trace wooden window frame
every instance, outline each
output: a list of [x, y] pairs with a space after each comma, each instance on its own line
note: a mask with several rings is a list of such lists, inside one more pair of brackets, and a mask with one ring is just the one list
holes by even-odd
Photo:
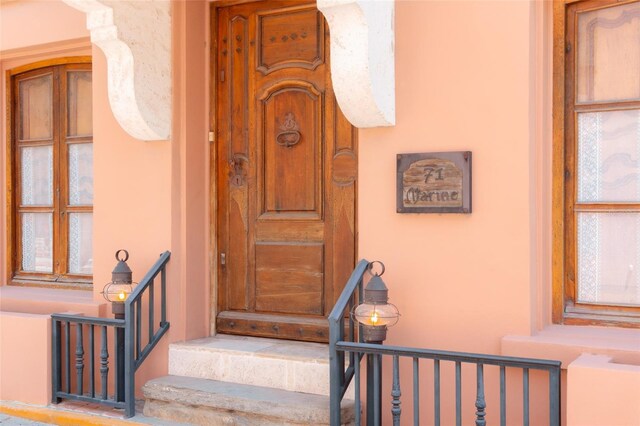
[[596, 10], [610, 6], [631, 3], [638, 0], [566, 0], [554, 2], [553, 17], [554, 26], [553, 35], [553, 142], [552, 219], [553, 227], [552, 278], [553, 284], [552, 319], [554, 323], [574, 325], [607, 325], [640, 328], [640, 307], [621, 306], [610, 304], [582, 304], [577, 302], [576, 295], [577, 291], [576, 276], [577, 256], [576, 245], [577, 235], [574, 211], [627, 211], [640, 212], [640, 203], [584, 203], [579, 204], [575, 200], [576, 188], [576, 137], [577, 113], [587, 111], [605, 111], [640, 108], [640, 101], [575, 103], [577, 77], [575, 40], [577, 35], [576, 19], [578, 11]]
[[[93, 143], [93, 136], [67, 136], [67, 78], [60, 78], [63, 73], [76, 70], [92, 70], [92, 60], [90, 56], [75, 56], [41, 61], [11, 69], [6, 72], [6, 124], [7, 134], [6, 159], [7, 181], [6, 185], [7, 199], [7, 282], [11, 285], [44, 286], [50, 288], [92, 289], [93, 275], [67, 274], [68, 266], [68, 213], [93, 213], [93, 205], [71, 206], [62, 201], [68, 199], [68, 146], [75, 143]], [[14, 118], [17, 112], [18, 90], [18, 77], [43, 75], [51, 72], [54, 78], [53, 97], [53, 143], [53, 207], [26, 207], [20, 205], [19, 151], [17, 129]], [[52, 241], [53, 273], [21, 272], [21, 245], [19, 227], [19, 216], [21, 212], [42, 210], [52, 211], [53, 217]], [[36, 146], [44, 144], [36, 141], [23, 143], [19, 146]], [[65, 92], [65, 96], [58, 93]]]

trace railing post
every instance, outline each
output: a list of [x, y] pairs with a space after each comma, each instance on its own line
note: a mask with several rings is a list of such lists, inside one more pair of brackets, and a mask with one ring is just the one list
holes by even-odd
[[477, 410], [476, 413], [476, 420], [475, 422], [476, 426], [485, 426], [486, 422], [485, 418], [486, 414], [485, 411], [486, 405], [484, 389], [484, 373], [483, 364], [479, 363], [477, 365], [477, 396], [475, 405]]
[[116, 352], [115, 356], [117, 361], [115, 374], [117, 375], [116, 401], [121, 402], [125, 401], [125, 334], [125, 330], [121, 327], [115, 327], [115, 340]]
[[506, 366], [500, 366], [500, 426], [506, 426]]
[[381, 355], [377, 354], [367, 354], [367, 426], [379, 426], [381, 405], [382, 400], [381, 396], [382, 382], [382, 364]]
[[70, 358], [71, 348], [70, 344], [71, 340], [70, 334], [71, 322], [69, 321], [65, 321], [65, 389], [66, 393], [71, 394], [71, 365]]
[[523, 426], [529, 426], [530, 416], [530, 409], [529, 402], [530, 404], [529, 393], [529, 369], [524, 367], [523, 372]]
[[434, 426], [440, 426], [440, 359], [434, 359]]
[[455, 401], [456, 413], [456, 426], [462, 426], [462, 413], [461, 409], [462, 405], [461, 392], [462, 392], [461, 387], [461, 362], [456, 360], [455, 365], [455, 397], [456, 403]]
[[61, 322], [57, 320], [53, 319], [52, 330], [52, 403], [56, 404], [61, 402], [61, 398], [57, 397], [57, 394], [60, 389], [62, 380], [61, 363]]
[[135, 415], [135, 366], [134, 343], [134, 306], [130, 299], [125, 302], [125, 317], [124, 340], [124, 357], [125, 361], [124, 370], [124, 379], [125, 387], [124, 391], [125, 411], [125, 417], [129, 418]]
[[76, 348], [75, 352], [76, 384], [76, 393], [79, 395], [83, 395], [83, 382], [84, 360], [83, 333], [83, 325], [79, 322], [76, 326]]
[[344, 354], [338, 352], [335, 345], [341, 336], [341, 332], [337, 323], [330, 320], [329, 322], [330, 336], [329, 346], [330, 368], [330, 422], [331, 426], [341, 426], [341, 394], [340, 375], [345, 373], [339, 369], [340, 362], [338, 358]]
[[103, 325], [101, 328], [101, 345], [100, 358], [101, 390], [101, 395], [102, 399], [106, 400], [108, 396], [108, 372], [109, 368], [108, 363], [108, 359], [109, 355], [108, 350], [108, 343], [107, 326]]
[[549, 371], [549, 387], [550, 409], [550, 426], [560, 426], [561, 422], [561, 367], [559, 366]]
[[391, 409], [393, 420], [393, 426], [400, 426], [401, 407], [401, 400], [400, 402], [401, 393], [399, 375], [399, 356], [394, 354], [393, 359], [393, 381], [391, 394], [392, 398], [392, 409]]

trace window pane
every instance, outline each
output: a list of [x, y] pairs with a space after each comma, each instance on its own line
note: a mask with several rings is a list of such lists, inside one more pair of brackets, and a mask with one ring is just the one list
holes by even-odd
[[52, 213], [22, 213], [21, 218], [22, 230], [21, 234], [22, 242], [22, 270], [32, 272], [52, 272]]
[[577, 97], [579, 102], [608, 101], [640, 98], [640, 80], [637, 73], [640, 68], [640, 1], [581, 13], [578, 17], [578, 49], [577, 53], [578, 75], [578, 92]]
[[53, 151], [52, 146], [39, 146], [37, 147], [27, 147], [21, 148], [20, 174], [21, 178], [21, 201], [22, 205], [52, 205], [53, 181]]
[[52, 137], [52, 123], [53, 119], [52, 108], [52, 74], [42, 76], [22, 81], [19, 82], [19, 97], [18, 101], [19, 109], [19, 136], [20, 140], [49, 139]]
[[92, 135], [92, 75], [90, 71], [74, 71], [68, 73], [68, 135], [73, 136]]
[[92, 205], [93, 201], [93, 144], [69, 144], [69, 204], [74, 205]]
[[69, 213], [69, 273], [78, 274], [92, 274], [92, 226], [93, 224], [92, 213]]
[[578, 116], [578, 202], [640, 202], [640, 110], [581, 113]]
[[609, 213], [579, 212], [578, 217], [578, 282], [577, 301], [583, 303], [600, 303], [640, 305], [640, 213]]

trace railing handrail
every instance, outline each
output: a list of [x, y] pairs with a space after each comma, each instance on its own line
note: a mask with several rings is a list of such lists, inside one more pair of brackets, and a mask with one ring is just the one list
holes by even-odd
[[344, 309], [346, 309], [350, 299], [353, 295], [357, 288], [361, 283], [362, 278], [369, 264], [369, 263], [366, 259], [362, 259], [358, 263], [355, 268], [330, 314], [328, 318], [330, 324], [340, 321], [343, 316]]
[[491, 365], [510, 367], [535, 369], [548, 371], [561, 368], [561, 361], [518, 357], [501, 356], [495, 355], [436, 350], [395, 346], [372, 344], [367, 343], [337, 342], [335, 347], [341, 351], [368, 354], [396, 355], [404, 357], [431, 359], [468, 363]]
[[125, 320], [121, 319], [117, 319], [96, 317], [88, 317], [69, 314], [51, 314], [52, 320], [56, 320], [60, 321], [78, 323], [94, 325], [107, 326], [119, 327], [121, 328], [125, 326]]
[[156, 262], [149, 270], [142, 279], [132, 292], [125, 302], [125, 312], [127, 307], [139, 299], [147, 288], [153, 281], [158, 274], [166, 264], [169, 260], [171, 255], [170, 251], [166, 251], [161, 254], [159, 259]]

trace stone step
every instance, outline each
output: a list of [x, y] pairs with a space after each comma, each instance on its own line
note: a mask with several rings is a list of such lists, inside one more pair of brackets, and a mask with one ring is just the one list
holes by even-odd
[[216, 380], [226, 382], [257, 386], [328, 396], [329, 392], [329, 360], [328, 345], [322, 344], [240, 336], [218, 335], [218, 336], [171, 344], [169, 350], [169, 374], [173, 375]]
[[[258, 386], [225, 382], [214, 380], [180, 376], [166, 376], [148, 381], [142, 388], [146, 400], [144, 410], [145, 416], [209, 426], [283, 426], [306, 425], [329, 425], [329, 398], [325, 396], [288, 391]], [[355, 407], [353, 400], [344, 400], [342, 406], [342, 420], [344, 425], [352, 425], [354, 421]]]

